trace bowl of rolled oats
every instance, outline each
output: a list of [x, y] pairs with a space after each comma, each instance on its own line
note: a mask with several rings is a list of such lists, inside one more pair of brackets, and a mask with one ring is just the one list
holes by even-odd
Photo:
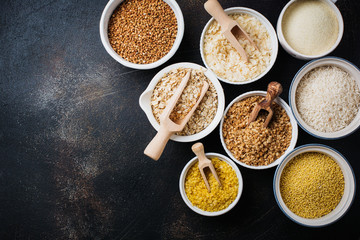
[[181, 43], [184, 32], [184, 21], [182, 12], [176, 1], [172, 0], [110, 0], [105, 7], [101, 16], [99, 28], [101, 41], [105, 49], [111, 57], [124, 66], [136, 69], [152, 69], [157, 67], [164, 63], [174, 55]]
[[170, 139], [179, 142], [189, 142], [198, 140], [208, 135], [214, 130], [221, 120], [225, 105], [225, 99], [223, 90], [220, 83], [212, 72], [197, 64], [184, 62], [171, 65], [163, 69], [154, 76], [147, 88], [141, 95], [139, 99], [139, 105], [145, 113], [152, 126], [158, 131], [160, 126], [159, 123], [159, 118], [166, 106], [167, 101], [171, 98], [177, 87], [187, 72], [191, 71], [190, 78], [173, 111], [170, 116], [171, 120], [175, 121], [180, 119], [187, 114], [198, 99], [204, 81], [209, 82], [209, 88], [192, 116], [182, 131], [172, 135]]
[[220, 136], [222, 145], [226, 152], [235, 162], [244, 167], [255, 169], [265, 169], [277, 166], [288, 153], [293, 150], [296, 144], [298, 135], [298, 130], [297, 123], [292, 113], [290, 108], [285, 101], [278, 97], [274, 100], [273, 107], [274, 114], [269, 124], [266, 128], [263, 125], [268, 113], [265, 111], [260, 111], [257, 119], [248, 125], [248, 121], [250, 114], [256, 103], [262, 101], [265, 97], [267, 93], [264, 91], [252, 91], [243, 94], [234, 99], [226, 108], [220, 124]]
[[253, 82], [263, 77], [273, 66], [277, 57], [278, 49], [278, 42], [276, 33], [270, 22], [260, 13], [252, 9], [241, 7], [232, 7], [224, 10], [230, 17], [237, 21], [242, 28], [246, 31], [257, 47], [256, 49], [249, 41], [241, 39], [239, 41], [246, 53], [248, 58], [248, 62], [243, 61], [239, 53], [231, 45], [222, 33], [221, 28], [217, 21], [213, 18], [210, 19], [203, 30], [200, 41], [200, 51], [202, 60], [206, 67], [215, 73], [220, 80], [226, 83], [239, 85]]

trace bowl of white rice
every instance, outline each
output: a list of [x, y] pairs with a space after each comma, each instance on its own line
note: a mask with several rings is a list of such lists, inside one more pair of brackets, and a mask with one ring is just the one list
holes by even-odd
[[338, 139], [347, 136], [357, 130], [360, 125], [360, 71], [355, 65], [348, 61], [337, 57], [326, 57], [320, 59], [311, 61], [303, 66], [294, 77], [289, 90], [289, 102], [294, 115], [298, 123], [303, 130], [316, 137], [323, 139]]
[[252, 9], [241, 7], [232, 7], [224, 10], [230, 17], [237, 21], [242, 28], [247, 32], [251, 39], [255, 42], [257, 49], [253, 46], [247, 40], [239, 39], [240, 44], [244, 49], [248, 58], [248, 62], [243, 61], [239, 53], [231, 45], [222, 33], [221, 28], [217, 21], [213, 17], [209, 20], [203, 30], [200, 41], [200, 51], [202, 59], [206, 67], [212, 71], [220, 80], [227, 83], [240, 85], [250, 83], [260, 79], [271, 69], [276, 59], [278, 51], [278, 42], [276, 33], [270, 22], [260, 13]]

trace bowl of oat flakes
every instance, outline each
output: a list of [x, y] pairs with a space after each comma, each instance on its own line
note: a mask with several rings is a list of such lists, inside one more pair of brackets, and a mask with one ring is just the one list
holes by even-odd
[[198, 64], [190, 63], [178, 63], [169, 66], [163, 69], [155, 75], [144, 92], [140, 95], [139, 102], [140, 106], [145, 113], [152, 126], [158, 131], [160, 126], [159, 123], [159, 118], [166, 106], [166, 102], [170, 99], [182, 79], [188, 71], [191, 71], [190, 79], [170, 116], [171, 120], [175, 121], [186, 115], [191, 109], [199, 97], [203, 81], [209, 82], [209, 88], [192, 116], [181, 132], [172, 135], [170, 139], [180, 142], [189, 142], [198, 140], [208, 135], [214, 130], [221, 120], [225, 105], [225, 99], [223, 90], [221, 85], [214, 74]]
[[271, 69], [275, 62], [278, 51], [278, 42], [276, 33], [270, 22], [260, 13], [252, 9], [241, 7], [232, 7], [224, 10], [230, 17], [237, 21], [242, 28], [247, 32], [251, 39], [255, 42], [257, 49], [246, 40], [239, 39], [239, 42], [244, 49], [248, 57], [248, 62], [242, 61], [240, 54], [232, 47], [221, 31], [221, 27], [215, 19], [211, 18], [205, 26], [200, 39], [200, 51], [202, 60], [207, 68], [214, 72], [221, 81], [231, 84], [247, 84], [260, 79]]
[[256, 103], [262, 101], [268, 92], [262, 91], [252, 91], [243, 94], [234, 99], [226, 108], [220, 124], [220, 136], [222, 145], [227, 154], [237, 163], [242, 166], [253, 169], [265, 169], [277, 166], [288, 153], [293, 150], [296, 144], [298, 135], [298, 130], [297, 123], [292, 113], [290, 108], [285, 101], [278, 97], [274, 100], [273, 107], [274, 114], [267, 128], [264, 128], [263, 124], [267, 115], [267, 111], [261, 111], [255, 121], [248, 125], [248, 119]]

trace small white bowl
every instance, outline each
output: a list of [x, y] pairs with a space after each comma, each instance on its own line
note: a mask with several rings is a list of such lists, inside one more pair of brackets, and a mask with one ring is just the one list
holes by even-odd
[[153, 114], [151, 107], [151, 97], [154, 89], [158, 82], [164, 75], [166, 73], [176, 68], [183, 68], [202, 69], [204, 70], [204, 74], [213, 84], [217, 93], [218, 99], [218, 106], [216, 114], [212, 122], [204, 129], [200, 132], [192, 135], [185, 136], [175, 135], [175, 134], [170, 137], [170, 139], [179, 142], [189, 142], [196, 141], [206, 136], [212, 132], [216, 127], [221, 120], [225, 105], [225, 98], [224, 93], [222, 87], [220, 83], [214, 74], [198, 64], [184, 62], [171, 65], [163, 69], [155, 75], [144, 92], [141, 95], [139, 99], [139, 104], [141, 108], [145, 113], [152, 126], [158, 131], [160, 127]]
[[340, 12], [336, 6], [333, 2], [337, 2], [336, 1], [324, 0], [320, 0], [329, 5], [328, 6], [334, 11], [334, 12], [337, 18], [339, 28], [338, 37], [336, 41], [332, 47], [327, 51], [321, 54], [317, 55], [305, 55], [298, 52], [291, 47], [286, 41], [282, 31], [282, 23], [283, 17], [285, 12], [291, 4], [295, 2], [297, 0], [291, 0], [285, 5], [280, 14], [277, 23], [277, 28], [276, 26], [279, 41], [284, 50], [294, 57], [303, 60], [309, 60], [319, 58], [329, 54], [330, 53], [337, 47], [341, 40], [343, 35], [344, 28], [344, 24], [342, 16]]
[[342, 138], [347, 136], [354, 132], [359, 128], [360, 124], [360, 109], [359, 111], [351, 123], [345, 128], [335, 132], [321, 132], [314, 129], [305, 123], [297, 109], [295, 100], [297, 87], [304, 75], [312, 70], [312, 69], [323, 66], [335, 66], [349, 73], [353, 77], [357, 84], [360, 90], [360, 71], [355, 65], [348, 61], [337, 57], [325, 57], [320, 59], [311, 61], [306, 64], [297, 72], [292, 81], [289, 91], [289, 103], [293, 113], [298, 123], [302, 129], [311, 135], [318, 138], [323, 139], [332, 140]]
[[[269, 21], [260, 13], [252, 9], [243, 7], [234, 7], [223, 10], [228, 14], [233, 14], [237, 13], [239, 14], [244, 13], [252, 16], [257, 18], [266, 28], [268, 32], [271, 39], [271, 49], [272, 47], [271, 55], [271, 59], [269, 64], [265, 70], [261, 74], [254, 78], [243, 82], [234, 82], [217, 76], [219, 80], [223, 81], [223, 82], [231, 84], [240, 85], [251, 83], [257, 81], [268, 73], [274, 64], [276, 60], [278, 52], [278, 42], [276, 33], [273, 27]], [[207, 23], [204, 28], [201, 35], [200, 44], [200, 51], [202, 60], [205, 66], [211, 71], [211, 68], [207, 64], [205, 60], [203, 48], [204, 44], [204, 38], [207, 31], [214, 18], [211, 18]]]
[[139, 69], [143, 70], [146, 69], [152, 69], [157, 67], [161, 65], [170, 59], [175, 53], [179, 47], [183, 37], [184, 33], [184, 20], [182, 12], [179, 6], [175, 0], [164, 0], [173, 10], [177, 20], [177, 35], [174, 43], [170, 51], [163, 57], [157, 61], [152, 63], [146, 64], [138, 64], [130, 62], [124, 59], [117, 54], [111, 46], [108, 37], [108, 24], [110, 19], [113, 12], [124, 0], [110, 0], [107, 4], [103, 11], [100, 21], [100, 27], [99, 25], [101, 41], [103, 45], [106, 50], [110, 55], [112, 57], [117, 61], [123, 65], [130, 68]]
[[226, 146], [223, 135], [222, 130], [225, 117], [228, 111], [232, 105], [246, 98], [254, 96], [266, 96], [267, 92], [263, 91], [250, 91], [239, 96], [234, 99], [227, 107], [224, 112], [223, 118], [222, 118], [219, 129], [220, 133], [220, 138], [223, 148], [233, 161], [244, 167], [257, 170], [267, 169], [278, 165], [284, 158], [289, 152], [293, 150], [296, 144], [298, 136], [298, 129], [296, 121], [292, 113], [290, 108], [284, 100], [279, 97], [275, 99], [275, 102], [281, 106], [286, 112], [289, 117], [292, 128], [292, 135], [289, 147], [287, 149], [284, 154], [273, 162], [268, 165], [256, 166], [248, 165], [236, 159], [231, 152]]
[[[298, 147], [288, 154], [285, 158], [279, 165], [276, 170], [274, 177], [273, 184], [274, 194], [278, 205], [285, 215], [293, 221], [301, 225], [311, 227], [320, 227], [328, 225], [340, 219], [347, 211], [351, 205], [353, 201], [355, 194], [355, 180], [354, 173], [350, 165], [346, 159], [339, 152], [334, 149], [324, 145], [318, 144], [309, 144]], [[344, 193], [342, 199], [334, 210], [328, 214], [322, 217], [313, 219], [304, 218], [297, 215], [292, 212], [285, 204], [281, 196], [280, 189], [280, 180], [282, 172], [287, 164], [296, 156], [306, 152], [317, 152], [325, 154], [331, 157], [340, 167], [342, 171], [344, 178], [345, 185], [344, 189]]]
[[197, 157], [195, 157], [188, 162], [185, 166], [181, 173], [179, 183], [180, 195], [181, 193], [182, 198], [188, 207], [195, 212], [201, 215], [208, 216], [218, 216], [226, 213], [230, 211], [238, 202], [242, 193], [243, 187], [243, 181], [242, 176], [239, 169], [236, 165], [235, 163], [225, 156], [217, 153], [205, 153], [208, 158], [216, 157], [224, 161], [232, 167], [236, 173], [238, 180], [239, 185], [238, 189], [238, 193], [234, 201], [225, 209], [215, 212], [211, 212], [205, 211], [193, 205], [188, 198], [185, 191], [185, 180], [187, 173], [190, 168], [194, 164], [198, 161]]

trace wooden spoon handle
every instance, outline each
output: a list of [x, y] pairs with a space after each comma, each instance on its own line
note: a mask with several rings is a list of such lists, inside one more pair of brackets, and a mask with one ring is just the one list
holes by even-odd
[[147, 146], [145, 150], [144, 149], [144, 154], [148, 156], [154, 160], [158, 160], [160, 157], [168, 141], [173, 133], [174, 132], [167, 131], [169, 130], [165, 127], [162, 127], [162, 125], [160, 125], [160, 128], [158, 132], [152, 140]]
[[199, 165], [201, 165], [201, 161], [202, 163], [205, 158], [206, 160], [206, 156], [204, 151], [204, 147], [202, 143], [201, 142], [197, 142], [199, 143], [195, 143], [192, 147], [192, 150], [196, 155], [197, 156], [199, 161]]
[[220, 4], [217, 0], [208, 0], [204, 5], [205, 10], [213, 17], [217, 20], [221, 27], [225, 29], [222, 30], [226, 30], [228, 26], [229, 21], [231, 21], [231, 19], [225, 12]]
[[261, 102], [260, 105], [262, 109], [266, 109], [271, 108], [271, 105], [274, 100], [282, 93], [283, 89], [280, 83], [273, 81], [268, 84], [267, 94], [264, 101]]

